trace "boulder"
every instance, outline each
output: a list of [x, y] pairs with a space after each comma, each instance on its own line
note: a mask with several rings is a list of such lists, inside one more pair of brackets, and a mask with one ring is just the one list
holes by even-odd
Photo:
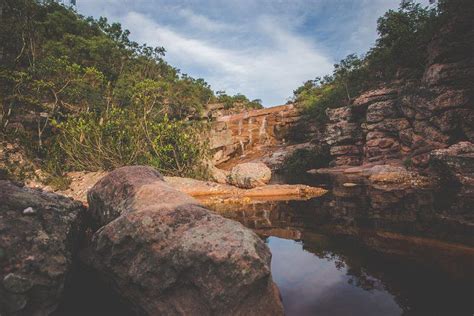
[[440, 149], [432, 151], [430, 155], [430, 161], [436, 171], [449, 180], [454, 180], [464, 186], [468, 186], [474, 189], [474, 144], [470, 142], [464, 141], [453, 145], [445, 149]]
[[226, 170], [220, 169], [214, 166], [210, 166], [210, 171], [212, 179], [216, 182], [222, 184], [226, 184], [229, 172]]
[[135, 166], [117, 169], [102, 179], [89, 191], [88, 198], [92, 217], [102, 227], [95, 232], [90, 245], [82, 254], [84, 262], [100, 273], [126, 301], [131, 303], [138, 313], [152, 315], [283, 315], [283, 309], [278, 290], [272, 280], [270, 269], [271, 254], [264, 242], [254, 233], [240, 224], [222, 217], [206, 209], [191, 197], [174, 189], [164, 182], [159, 173], [150, 167]]
[[267, 167], [264, 163], [256, 162], [254, 163], [251, 162], [239, 164], [232, 168], [228, 178], [230, 184], [234, 185], [241, 188], [253, 188], [258, 186], [262, 186], [266, 184], [270, 181], [272, 173], [271, 174], [271, 169]]
[[0, 181], [0, 315], [48, 315], [56, 309], [62, 294], [66, 279], [71, 270], [73, 257], [77, 249], [84, 211], [82, 204], [65, 197], [24, 187], [9, 181]]

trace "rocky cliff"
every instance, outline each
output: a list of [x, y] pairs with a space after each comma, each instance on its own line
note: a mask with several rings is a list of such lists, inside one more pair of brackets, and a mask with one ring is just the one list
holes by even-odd
[[275, 148], [286, 143], [289, 131], [300, 120], [301, 115], [293, 104], [289, 104], [263, 109], [247, 111], [235, 114], [217, 117], [211, 128], [210, 146], [214, 153], [213, 160], [214, 164], [220, 164], [230, 160], [232, 158], [243, 156], [250, 156], [255, 153], [262, 154], [269, 148]]
[[459, 14], [445, 24], [428, 46], [428, 61], [422, 78], [407, 80], [401, 70], [397, 80], [364, 92], [349, 105], [327, 111], [329, 121], [324, 130], [324, 135], [320, 141], [329, 143], [333, 166], [358, 165], [365, 163], [384, 163], [391, 160], [400, 160], [415, 167], [423, 168], [428, 165], [430, 152], [436, 149], [445, 148], [460, 141], [474, 141], [474, 109], [473, 105], [474, 59], [472, 53], [474, 49], [474, 29], [471, 18]]
[[215, 152], [214, 161], [218, 164], [239, 156], [248, 156], [254, 160], [259, 159], [265, 161], [266, 157], [272, 156], [268, 152], [292, 151], [288, 146], [288, 139], [295, 140], [294, 134], [299, 134], [299, 143], [310, 140], [315, 145], [328, 144], [330, 151], [332, 167], [395, 163], [423, 170], [428, 167], [431, 153], [435, 150], [446, 148], [462, 141], [474, 142], [474, 93], [472, 85], [474, 81], [474, 25], [468, 13], [458, 12], [449, 18], [428, 45], [427, 61], [423, 75], [417, 79], [412, 77], [409, 69], [400, 69], [395, 80], [381, 84], [360, 94], [349, 105], [327, 109], [328, 122], [322, 125], [302, 117], [294, 105], [281, 106], [219, 117], [214, 124], [211, 140], [211, 146]]

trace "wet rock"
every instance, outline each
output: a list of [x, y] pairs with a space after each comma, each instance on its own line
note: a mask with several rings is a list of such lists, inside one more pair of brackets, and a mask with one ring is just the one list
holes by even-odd
[[267, 167], [264, 163], [242, 163], [244, 164], [239, 164], [232, 168], [228, 177], [228, 182], [231, 184], [241, 188], [253, 188], [258, 186], [262, 186], [266, 184], [270, 181], [271, 177], [271, 169]]
[[298, 126], [301, 117], [298, 109], [292, 104], [288, 104], [269, 108], [253, 110], [246, 110], [242, 109], [239, 113], [229, 113], [229, 115], [219, 116], [211, 125], [211, 131], [209, 134], [210, 147], [213, 152], [213, 156], [212, 160], [215, 165], [219, 165], [223, 163], [231, 163], [234, 165], [241, 162], [240, 157], [244, 157], [250, 154], [257, 156], [263, 156], [265, 151], [260, 149], [270, 146], [284, 145], [288, 139], [292, 137], [291, 133], [294, 127]]
[[0, 315], [46, 315], [55, 310], [60, 300], [64, 285], [70, 271], [73, 257], [77, 251], [78, 239], [83, 221], [84, 209], [80, 203], [65, 197], [20, 186], [8, 181], [0, 181]]
[[217, 200], [224, 202], [235, 200], [246, 200], [254, 198], [262, 198], [270, 200], [305, 200], [321, 196], [328, 192], [321, 188], [298, 184], [291, 185], [285, 184], [266, 185], [250, 189], [244, 189], [229, 185], [217, 183], [209, 181], [202, 181], [189, 178], [173, 177], [165, 177], [166, 182], [175, 189], [196, 198], [201, 202], [206, 205], [209, 200]]
[[155, 170], [148, 167], [135, 166], [120, 168], [110, 173], [96, 184], [88, 194], [91, 213], [96, 221], [104, 225], [94, 233], [90, 247], [83, 254], [84, 261], [109, 281], [120, 295], [134, 306], [138, 313], [153, 315], [180, 315], [184, 314], [217, 315], [283, 315], [283, 310], [278, 291], [271, 278], [270, 267], [271, 254], [262, 240], [255, 234], [238, 223], [226, 219], [203, 208], [196, 200], [170, 187]]

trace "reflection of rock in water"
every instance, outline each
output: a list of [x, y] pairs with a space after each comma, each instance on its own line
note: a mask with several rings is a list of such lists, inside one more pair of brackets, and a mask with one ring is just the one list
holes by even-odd
[[[359, 185], [336, 188], [331, 195], [309, 201], [261, 202], [246, 204], [232, 204], [218, 203], [208, 206], [226, 217], [236, 220], [253, 229], [263, 237], [271, 236], [302, 241], [303, 249], [321, 258], [331, 259], [338, 269], [344, 268], [351, 284], [368, 291], [375, 289], [385, 289], [395, 296], [397, 303], [407, 312], [413, 310], [414, 314], [428, 312], [450, 312], [445, 308], [455, 306], [464, 311], [470, 309], [470, 285], [474, 280], [472, 268], [474, 261], [474, 247], [428, 238], [425, 236], [435, 236], [441, 239], [450, 239], [440, 232], [449, 231], [446, 222], [439, 227], [431, 227], [432, 223], [436, 223], [435, 195], [430, 191], [415, 192], [384, 191]], [[460, 233], [455, 238], [472, 245], [469, 241], [470, 235]], [[456, 224], [452, 230], [459, 228]]]
[[[356, 239], [368, 247], [379, 252], [395, 256], [400, 256], [418, 262], [431, 265], [434, 260], [442, 269], [454, 275], [457, 269], [462, 275], [468, 272], [474, 256], [473, 240], [469, 225], [462, 222], [447, 221], [443, 214], [438, 212], [435, 206], [435, 192], [427, 190], [383, 190], [361, 185], [348, 187], [343, 186], [333, 187], [332, 194], [308, 201], [264, 202], [233, 204], [219, 203], [209, 205], [210, 208], [229, 218], [236, 220], [255, 231], [262, 236], [275, 236], [288, 239], [301, 240], [306, 244], [308, 236], [317, 231], [332, 235], [344, 236]], [[437, 259], [440, 253], [445, 256], [443, 260]], [[452, 244], [453, 241], [467, 245]]]

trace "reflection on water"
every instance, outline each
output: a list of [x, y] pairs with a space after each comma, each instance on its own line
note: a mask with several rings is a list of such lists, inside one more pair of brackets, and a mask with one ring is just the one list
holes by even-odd
[[355, 286], [359, 281], [350, 275], [348, 266], [336, 257], [319, 257], [303, 249], [302, 243], [270, 236], [268, 243], [273, 255], [272, 260], [272, 272], [275, 281], [278, 285], [282, 295], [286, 313], [290, 315], [352, 315], [356, 314], [365, 315], [400, 315], [402, 311], [391, 294], [386, 291], [380, 281], [369, 276], [366, 278], [372, 283], [368, 290], [361, 286]]
[[442, 222], [436, 207], [433, 192], [421, 192], [371, 191], [361, 186], [332, 188], [332, 194], [309, 201], [261, 202], [240, 205], [236, 204], [217, 203], [209, 207], [224, 216], [239, 221], [265, 238], [272, 252], [272, 274], [281, 291], [286, 314], [293, 315], [472, 315], [474, 311], [473, 301], [474, 291], [474, 251], [472, 239], [472, 231], [457, 222]]

